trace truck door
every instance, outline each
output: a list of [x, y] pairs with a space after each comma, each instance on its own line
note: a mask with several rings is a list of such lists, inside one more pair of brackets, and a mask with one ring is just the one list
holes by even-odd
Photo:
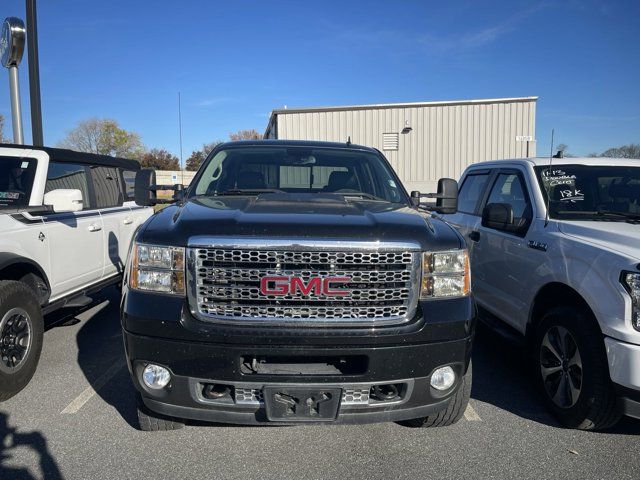
[[101, 279], [104, 265], [104, 243], [102, 219], [90, 191], [89, 167], [79, 164], [53, 161], [49, 163], [44, 193], [57, 189], [77, 189], [81, 191], [83, 199], [83, 210], [78, 212], [48, 214], [43, 217], [45, 224], [45, 234], [48, 240], [51, 263], [51, 300], [80, 289], [85, 286], [93, 284]]
[[128, 241], [132, 234], [133, 219], [130, 207], [124, 204], [124, 194], [121, 176], [118, 168], [106, 166], [92, 166], [90, 170], [96, 199], [96, 205], [101, 215], [103, 223], [105, 247], [103, 251], [104, 263], [103, 277], [106, 278], [123, 273], [128, 251]]
[[475, 275], [474, 294], [479, 304], [520, 331], [524, 331], [528, 310], [527, 285], [537, 266], [530, 255], [531, 251], [527, 246], [527, 237], [534, 214], [530, 191], [527, 187], [524, 173], [517, 169], [499, 169], [491, 180], [491, 187], [483, 206], [492, 203], [506, 203], [512, 206], [515, 219], [521, 227], [518, 232], [500, 230], [481, 226], [481, 220], [476, 232], [476, 239], [474, 250], [475, 264], [472, 268], [472, 275]]
[[490, 181], [492, 174], [491, 170], [487, 169], [471, 169], [462, 180], [459, 192], [458, 203], [458, 211], [456, 214], [443, 216], [445, 220], [455, 226], [460, 233], [465, 239], [469, 251], [472, 275], [472, 287], [475, 291], [475, 279], [478, 274], [482, 259], [477, 257], [475, 250], [477, 239], [477, 232], [481, 222], [481, 207], [482, 201]]

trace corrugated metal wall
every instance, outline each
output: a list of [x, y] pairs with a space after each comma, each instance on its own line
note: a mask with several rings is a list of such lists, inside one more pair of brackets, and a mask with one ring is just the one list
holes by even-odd
[[[517, 141], [515, 136], [530, 136], [535, 138], [535, 120], [536, 96], [519, 99], [502, 99], [487, 101], [449, 102], [406, 105], [372, 106], [284, 111], [276, 111], [264, 136], [273, 138], [277, 128], [277, 138], [345, 142], [350, 136], [352, 142], [381, 149], [408, 189], [433, 190], [438, 179], [444, 177], [459, 178], [464, 168], [470, 164], [487, 160], [536, 156], [535, 142]], [[383, 150], [383, 134], [398, 133], [398, 150]], [[411, 127], [411, 132], [402, 133], [404, 127]], [[387, 147], [394, 144], [387, 135]]]

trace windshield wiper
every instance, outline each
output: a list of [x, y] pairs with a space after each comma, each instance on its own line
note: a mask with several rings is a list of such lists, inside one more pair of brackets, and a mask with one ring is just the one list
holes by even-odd
[[628, 222], [635, 223], [640, 222], [640, 214], [628, 212], [623, 212], [603, 210], [597, 211], [559, 211], [557, 214], [573, 216], [587, 216], [592, 217], [592, 220], [611, 221], [615, 219], [623, 220]]
[[220, 196], [233, 195], [258, 195], [266, 193], [286, 193], [282, 190], [276, 189], [241, 189], [235, 188], [237, 189], [232, 189], [220, 192], [216, 192], [214, 195]]
[[640, 220], [640, 214], [636, 213], [628, 212], [623, 212], [615, 211], [603, 210], [596, 213], [599, 215], [611, 215], [620, 216], [629, 219], [636, 220]]

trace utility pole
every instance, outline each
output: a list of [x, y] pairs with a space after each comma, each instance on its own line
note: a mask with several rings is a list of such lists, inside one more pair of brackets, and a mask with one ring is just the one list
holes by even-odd
[[36, 0], [26, 0], [27, 45], [30, 94], [31, 121], [32, 135], [32, 142], [34, 146], [44, 146], [42, 119], [41, 101], [39, 71], [38, 45], [37, 32], [37, 23]]

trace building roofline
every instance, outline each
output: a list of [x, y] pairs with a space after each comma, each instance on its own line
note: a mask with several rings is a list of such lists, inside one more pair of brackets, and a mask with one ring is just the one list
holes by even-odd
[[358, 110], [396, 108], [412, 108], [426, 106], [440, 106], [476, 104], [503, 103], [526, 102], [534, 102], [538, 100], [539, 96], [530, 96], [526, 97], [501, 98], [485, 99], [456, 100], [452, 101], [438, 101], [420, 102], [398, 103], [370, 104], [360, 105], [331, 106], [319, 107], [308, 107], [286, 108], [276, 109], [272, 110], [271, 116], [286, 113], [296, 113], [319, 112], [333, 111]]

